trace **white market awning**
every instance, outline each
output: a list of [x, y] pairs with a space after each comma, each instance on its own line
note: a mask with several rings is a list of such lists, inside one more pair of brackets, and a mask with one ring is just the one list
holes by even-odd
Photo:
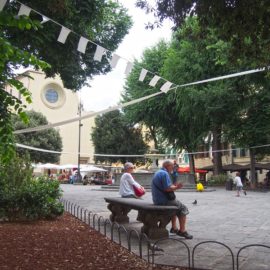
[[82, 168], [79, 170], [82, 172], [107, 172], [107, 170], [97, 167], [93, 166], [86, 166]]
[[36, 165], [36, 168], [51, 169], [60, 169], [60, 166], [56, 164], [47, 163], [45, 164]]

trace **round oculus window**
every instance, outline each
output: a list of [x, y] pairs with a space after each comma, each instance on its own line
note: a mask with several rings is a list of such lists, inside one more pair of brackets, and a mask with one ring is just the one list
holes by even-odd
[[61, 108], [65, 103], [66, 99], [66, 95], [63, 88], [58, 84], [53, 82], [48, 84], [42, 89], [41, 94], [41, 98], [44, 104], [49, 108], [54, 109]]
[[46, 90], [45, 96], [46, 100], [50, 103], [54, 103], [58, 102], [59, 96], [57, 91], [53, 89], [50, 89]]

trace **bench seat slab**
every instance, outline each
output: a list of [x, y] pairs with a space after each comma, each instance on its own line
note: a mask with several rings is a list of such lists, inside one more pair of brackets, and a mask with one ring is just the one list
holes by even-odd
[[138, 211], [137, 220], [143, 223], [143, 225], [141, 228], [141, 232], [146, 234], [150, 239], [157, 239], [169, 237], [169, 233], [166, 228], [169, 223], [171, 219], [176, 213], [178, 210], [176, 206], [157, 206], [142, 200], [135, 199], [113, 198], [105, 198], [105, 200], [108, 204], [108, 208], [111, 212], [110, 219], [112, 222], [123, 223], [129, 223], [128, 213], [133, 209]]

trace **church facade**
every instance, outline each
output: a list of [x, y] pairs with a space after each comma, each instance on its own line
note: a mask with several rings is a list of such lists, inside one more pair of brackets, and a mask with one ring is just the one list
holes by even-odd
[[[61, 79], [58, 75], [53, 78], [47, 78], [43, 72], [30, 70], [19, 75], [17, 79], [21, 81], [32, 94], [32, 104], [27, 104], [27, 110], [31, 110], [42, 113], [47, 119], [50, 124], [77, 117], [79, 112], [79, 106], [80, 104], [78, 94], [64, 87]], [[63, 147], [61, 156], [60, 157], [60, 164], [78, 164], [79, 125], [79, 122], [75, 122], [60, 126], [55, 128], [59, 131], [62, 138]], [[94, 126], [94, 118], [89, 118], [81, 121], [81, 150], [80, 161], [82, 164], [93, 163], [94, 147], [92, 143], [90, 134], [92, 129]], [[7, 91], [20, 99], [18, 92], [7, 86]]]

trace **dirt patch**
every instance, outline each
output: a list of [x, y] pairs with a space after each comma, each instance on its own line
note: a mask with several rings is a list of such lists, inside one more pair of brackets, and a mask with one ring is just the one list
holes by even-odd
[[147, 263], [117, 244], [112, 242], [108, 239], [78, 220], [66, 213], [61, 217], [53, 221], [40, 221], [32, 223], [0, 223], [0, 262], [1, 270], [8, 269], [24, 270], [29, 269], [41, 270], [46, 269], [50, 270], [67, 269], [117, 269], [121, 270], [134, 269], [177, 269], [175, 268], [151, 267]]

